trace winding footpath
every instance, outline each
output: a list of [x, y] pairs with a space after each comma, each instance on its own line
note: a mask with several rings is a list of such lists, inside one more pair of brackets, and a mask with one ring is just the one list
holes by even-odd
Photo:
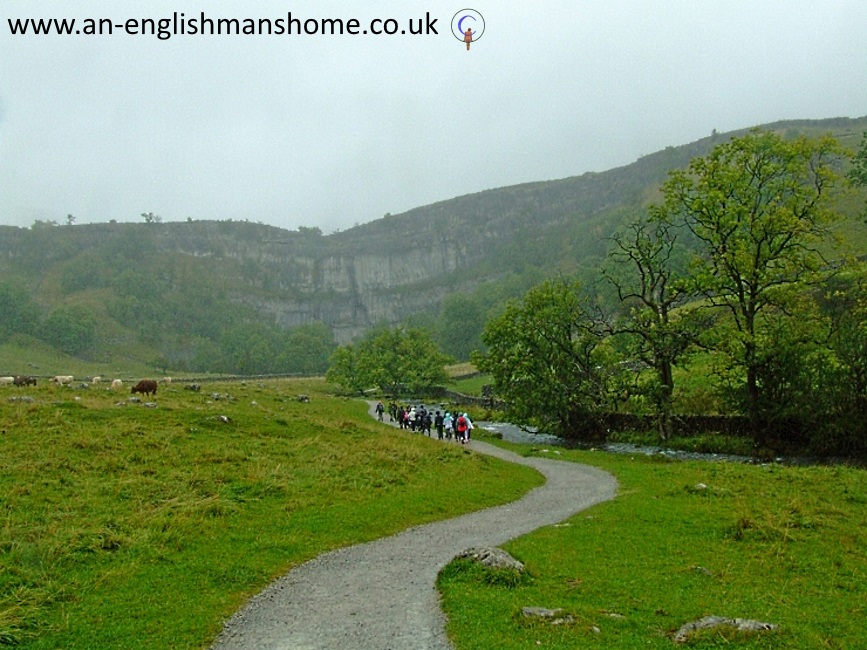
[[211, 650], [451, 650], [435, 584], [438, 572], [460, 552], [473, 546], [496, 546], [541, 527], [555, 524], [590, 506], [615, 497], [616, 479], [602, 470], [574, 463], [538, 458], [526, 458], [477, 440], [468, 444], [473, 451], [535, 468], [546, 477], [547, 482], [516, 502], [413, 528], [390, 537], [330, 552], [297, 567], [265, 589], [227, 622]]

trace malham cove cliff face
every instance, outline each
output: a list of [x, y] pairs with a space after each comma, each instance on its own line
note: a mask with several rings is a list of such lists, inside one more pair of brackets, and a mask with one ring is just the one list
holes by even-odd
[[[487, 190], [384, 217], [346, 231], [323, 236], [316, 228], [285, 229], [244, 221], [204, 221], [62, 225], [37, 224], [31, 229], [0, 227], [0, 272], [24, 278], [39, 302], [56, 299], [55, 285], [76, 285], [73, 269], [79, 269], [83, 288], [101, 292], [110, 300], [136, 294], [143, 275], [158, 273], [161, 287], [187, 288], [201, 278], [202, 294], [217, 289], [221, 298], [250, 307], [286, 328], [321, 321], [332, 329], [338, 342], [347, 342], [374, 325], [400, 323], [408, 317], [435, 318], [446, 295], [457, 292], [496, 291], [506, 297], [526, 289], [526, 281], [542, 274], [570, 273], [583, 264], [594, 265], [607, 253], [609, 235], [626, 219], [657, 198], [656, 191], [671, 169], [686, 167], [690, 159], [742, 132], [709, 136], [694, 143], [649, 155], [626, 167], [564, 179]], [[867, 127], [867, 118], [778, 123], [765, 128], [791, 133], [861, 134]], [[126, 271], [132, 271], [126, 285], [116, 278]], [[102, 267], [102, 279], [95, 282], [93, 268]]]
[[288, 327], [320, 321], [332, 328], [339, 343], [348, 341], [376, 324], [396, 324], [413, 315], [436, 314], [444, 297], [453, 292], [469, 292], [512, 273], [521, 273], [527, 265], [556, 269], [559, 258], [581, 254], [575, 250], [592, 243], [603, 248], [611, 227], [600, 223], [589, 237], [579, 234], [589, 222], [619, 203], [628, 194], [601, 175], [588, 175], [575, 179], [492, 190], [385, 217], [347, 231], [325, 236], [314, 230], [291, 231], [245, 222], [206, 222], [86, 226], [81, 228], [136, 228], [136, 236], [149, 239], [147, 246], [165, 254], [177, 254], [210, 260], [220, 274], [237, 273], [243, 285], [233, 298], [273, 317], [280, 325]]

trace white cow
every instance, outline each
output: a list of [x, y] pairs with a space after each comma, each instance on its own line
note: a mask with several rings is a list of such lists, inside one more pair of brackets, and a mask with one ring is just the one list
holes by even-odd
[[0, 386], [12, 385], [14, 381], [14, 377], [9, 377], [3, 376], [5, 377], [0, 377]]
[[112, 390], [116, 390], [122, 388], [123, 384], [122, 380], [118, 379], [114, 379], [111, 383], [111, 388]]
[[53, 376], [50, 381], [57, 384], [62, 385], [71, 385], [74, 379], [74, 376]]

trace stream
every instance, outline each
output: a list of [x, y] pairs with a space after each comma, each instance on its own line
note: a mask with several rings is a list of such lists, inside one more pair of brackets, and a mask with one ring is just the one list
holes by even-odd
[[[554, 435], [527, 430], [511, 423], [480, 421], [474, 425], [496, 434], [500, 434], [503, 440], [514, 443], [540, 446], [590, 449], [622, 454], [657, 456], [680, 460], [692, 460], [719, 461], [758, 464], [768, 462], [754, 457], [726, 454], [692, 452], [662, 448], [657, 446], [642, 446], [625, 443], [607, 443], [590, 445], [568, 440]], [[791, 464], [801, 464], [807, 459], [788, 459], [778, 458], [773, 462]]]

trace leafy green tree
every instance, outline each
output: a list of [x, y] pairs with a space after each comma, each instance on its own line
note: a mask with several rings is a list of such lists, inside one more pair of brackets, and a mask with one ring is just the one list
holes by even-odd
[[427, 330], [421, 328], [399, 329], [402, 335], [400, 342], [402, 373], [403, 378], [392, 383], [393, 388], [403, 384], [410, 392], [418, 392], [443, 384], [449, 380], [445, 369], [446, 365], [454, 362], [453, 357], [443, 353], [438, 347]]
[[332, 331], [323, 323], [313, 323], [296, 327], [282, 334], [281, 339], [278, 345], [279, 350], [276, 362], [280, 372], [298, 373], [308, 375], [324, 374], [329, 366], [329, 358], [335, 349], [336, 345]]
[[190, 369], [198, 371], [215, 372], [222, 372], [222, 353], [218, 344], [214, 341], [210, 339], [202, 337], [193, 338], [193, 350], [188, 365]]
[[617, 326], [616, 333], [628, 335], [633, 343], [629, 348], [634, 357], [654, 369], [655, 379], [643, 389], [649, 394], [657, 412], [660, 437], [665, 441], [671, 436], [674, 382], [673, 369], [685, 356], [696, 337], [698, 322], [688, 314], [674, 312], [675, 307], [683, 303], [686, 272], [686, 252], [678, 247], [678, 231], [663, 211], [653, 210], [651, 216], [639, 217], [629, 222], [623, 230], [612, 237], [613, 247], [609, 255], [610, 264], [602, 272], [615, 288], [619, 299], [629, 311], [625, 320]]
[[472, 351], [482, 349], [481, 334], [484, 328], [484, 320], [483, 309], [477, 300], [465, 294], [455, 293], [447, 296], [442, 304], [436, 326], [436, 338], [442, 350], [460, 360], [468, 360]]
[[108, 302], [107, 308], [110, 315], [118, 321], [128, 324], [132, 329], [137, 330], [142, 340], [152, 344], [159, 340], [163, 326], [163, 315], [165, 307], [165, 301], [161, 299], [163, 289], [158, 281], [156, 274], [147, 269], [137, 268], [129, 268], [116, 275], [110, 282], [115, 296]]
[[100, 257], [98, 253], [91, 251], [82, 253], [63, 265], [60, 280], [60, 286], [63, 293], [67, 295], [92, 288], [108, 287], [111, 282], [112, 270]]
[[38, 309], [33, 303], [28, 292], [19, 284], [9, 281], [0, 282], [0, 337], [4, 338], [16, 333], [34, 333], [39, 319]]
[[826, 242], [834, 215], [828, 203], [830, 191], [840, 179], [835, 167], [842, 153], [834, 138], [785, 140], [776, 133], [756, 131], [717, 146], [707, 157], [693, 159], [688, 169], [672, 172], [663, 187], [665, 202], [662, 208], [672, 219], [680, 215], [699, 243], [700, 253], [694, 268], [696, 289], [702, 293], [708, 305], [725, 310], [733, 327], [731, 336], [717, 338], [718, 347], [745, 373], [746, 404], [753, 429], [757, 434], [761, 418], [762, 388], [759, 377], [764, 332], [786, 315], [805, 285], [819, 281], [827, 264], [817, 246]]
[[[858, 187], [867, 188], [867, 132], [865, 132], [858, 150], [853, 158], [853, 165], [848, 174], [848, 178], [851, 184]], [[867, 204], [862, 215], [867, 219]]]
[[395, 395], [402, 391], [417, 392], [447, 382], [445, 366], [452, 359], [439, 350], [428, 332], [424, 329], [395, 327], [374, 329], [355, 345], [340, 346], [331, 357], [331, 366], [326, 376], [328, 380], [338, 384], [351, 391], [357, 391], [365, 388], [376, 387]]
[[608, 392], [609, 362], [602, 344], [605, 336], [605, 326], [592, 315], [577, 283], [557, 279], [544, 282], [530, 291], [521, 302], [510, 302], [502, 315], [488, 322], [482, 337], [488, 352], [473, 355], [473, 359], [479, 369], [492, 375], [497, 393], [505, 400], [509, 417], [519, 424], [534, 425], [547, 432], [590, 439], [604, 437], [604, 432], [596, 416], [611, 404]]
[[[775, 448], [799, 448], [811, 442], [804, 435], [806, 431], [818, 432], [825, 427], [822, 420], [830, 416], [823, 401], [817, 394], [822, 392], [821, 367], [834, 361], [826, 343], [829, 334], [828, 320], [819, 313], [813, 292], [805, 291], [793, 297], [787, 308], [790, 313], [798, 315], [795, 319], [780, 313], [777, 318], [766, 318], [757, 336], [756, 373], [759, 400], [757, 409], [761, 417], [761, 431], [755, 440], [760, 444], [767, 444]], [[729, 399], [741, 411], [748, 411], [748, 394], [743, 389], [742, 374], [736, 366], [731, 372], [735, 379], [730, 384]], [[719, 324], [718, 335], [724, 338], [732, 336], [731, 322]], [[813, 435], [813, 441], [821, 436]]]
[[358, 370], [358, 350], [354, 344], [350, 343], [336, 348], [329, 359], [329, 367], [326, 373], [326, 380], [342, 387], [346, 390], [354, 393], [361, 392], [365, 387], [365, 379]]
[[234, 327], [224, 332], [221, 336], [219, 341], [221, 353], [223, 360], [223, 371], [245, 375], [265, 374], [271, 370], [274, 358], [273, 339], [268, 327], [257, 323], [245, 323]]
[[859, 148], [853, 159], [853, 166], [848, 175], [849, 180], [854, 184], [863, 187], [867, 187], [867, 131], [863, 135]]
[[91, 348], [96, 341], [96, 319], [91, 311], [82, 305], [72, 305], [57, 307], [48, 317], [42, 326], [42, 339], [67, 354], [74, 355], [79, 355]]
[[821, 378], [818, 384], [821, 388], [816, 395], [809, 412], [816, 415], [817, 427], [825, 433], [823, 443], [837, 454], [864, 454], [867, 450], [867, 264], [860, 262], [847, 265], [826, 284], [820, 307], [832, 323], [829, 345], [834, 357], [821, 368]]

